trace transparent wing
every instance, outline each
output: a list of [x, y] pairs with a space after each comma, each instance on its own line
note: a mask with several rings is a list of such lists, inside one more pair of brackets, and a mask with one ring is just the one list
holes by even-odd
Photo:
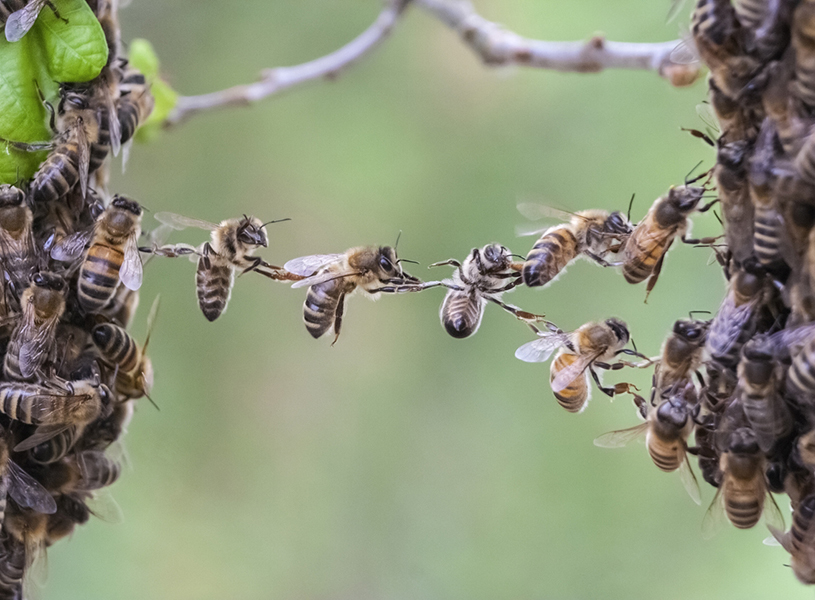
[[54, 514], [57, 509], [56, 503], [50, 493], [37, 481], [14, 462], [10, 458], [7, 462], [6, 476], [9, 480], [8, 492], [15, 502], [21, 506], [30, 508], [38, 512], [46, 514]]
[[682, 9], [686, 3], [686, 0], [671, 0], [671, 4], [666, 18], [666, 22], [670, 23], [681, 13]]
[[554, 393], [558, 393], [562, 391], [583, 374], [588, 366], [601, 354], [595, 353], [591, 355], [578, 355], [577, 359], [558, 372], [555, 378], [551, 383], [551, 388]]
[[764, 545], [774, 547], [778, 547], [782, 546], [782, 545], [777, 538], [772, 535], [764, 539], [762, 542]]
[[554, 351], [561, 347], [568, 339], [568, 334], [546, 333], [537, 339], [527, 343], [518, 348], [515, 353], [515, 357], [520, 360], [533, 363], [544, 362], [548, 360]]
[[79, 180], [82, 198], [86, 198], [88, 185], [90, 158], [90, 144], [87, 137], [87, 133], [84, 124], [79, 126], [75, 127], [78, 147], [78, 162]]
[[524, 224], [522, 225], [517, 225], [515, 228], [515, 232], [517, 237], [540, 236], [552, 228], [551, 226], [539, 227], [538, 225], [528, 224]]
[[121, 148], [121, 129], [117, 111], [114, 102], [113, 94], [107, 91], [105, 101], [106, 106], [103, 108], [108, 112], [108, 117], [110, 136], [111, 150], [114, 156], [118, 156]]
[[[780, 545], [788, 552], [792, 553], [794, 549], [791, 542], [791, 537], [782, 530], [777, 529], [770, 525], [766, 525], [771, 533], [771, 537], [764, 540], [763, 543], [769, 546]], [[769, 541], [773, 539], [773, 543]]]
[[22, 375], [27, 378], [33, 376], [43, 363], [47, 354], [51, 351], [53, 344], [55, 332], [59, 317], [57, 316], [36, 327], [32, 326], [27, 329], [31, 332], [27, 340], [20, 346], [19, 357], [19, 364]]
[[51, 258], [58, 261], [65, 262], [71, 262], [79, 258], [92, 238], [95, 228], [92, 227], [88, 229], [76, 232], [64, 238], [53, 247], [51, 251]]
[[691, 498], [697, 505], [701, 505], [701, 495], [698, 481], [686, 456], [685, 456], [679, 468], [680, 479], [685, 489]]
[[344, 254], [320, 254], [316, 255], [305, 256], [293, 259], [285, 263], [283, 268], [291, 273], [307, 277], [314, 275], [317, 271], [323, 267], [337, 262], [343, 258]]
[[703, 517], [702, 526], [702, 537], [707, 540], [712, 538], [719, 533], [722, 529], [726, 520], [723, 499], [720, 486], [717, 490], [716, 494], [710, 506]]
[[119, 272], [119, 276], [123, 284], [130, 290], [136, 291], [141, 287], [143, 276], [143, 267], [138, 249], [137, 238], [134, 234], [126, 239], [124, 250], [124, 260]]
[[7, 41], [12, 42], [19, 41], [31, 28], [34, 24], [40, 12], [46, 4], [46, 0], [30, 0], [25, 7], [12, 13], [7, 19], [5, 29], [5, 34]]
[[107, 489], [94, 490], [95, 491], [84, 499], [86, 505], [92, 514], [103, 521], [114, 524], [118, 524], [124, 522], [124, 516], [121, 508]]
[[568, 211], [541, 204], [529, 202], [522, 202], [517, 204], [517, 209], [521, 215], [530, 220], [538, 220], [544, 218], [553, 218], [562, 221], [570, 221], [572, 217], [577, 215]]
[[353, 271], [339, 272], [334, 272], [329, 270], [296, 282], [290, 287], [297, 288], [308, 287], [330, 281], [360, 274], [361, 273]]
[[610, 448], [619, 448], [624, 446], [636, 439], [641, 438], [647, 433], [648, 423], [642, 423], [631, 428], [609, 432], [602, 435], [594, 440], [594, 445], [599, 447]]
[[[696, 110], [697, 114], [708, 129], [714, 132], [719, 132], [718, 118], [717, 118], [713, 109], [710, 103], [705, 101], [696, 106]], [[718, 137], [714, 135], [713, 138]]]
[[190, 227], [208, 230], [215, 230], [219, 225], [206, 221], [188, 217], [169, 212], [159, 212], [155, 214], [156, 220], [176, 230], [181, 230]]
[[[32, 435], [19, 443], [14, 448], [14, 452], [21, 452], [32, 449], [40, 444], [49, 440], [67, 430], [71, 426], [66, 424], [64, 425], [51, 425], [38, 427]], [[53, 395], [46, 395], [42, 398], [53, 398]]]
[[751, 318], [760, 298], [737, 307], [733, 305], [732, 295], [728, 294], [717, 316], [713, 321], [708, 336], [709, 341], [715, 340], [715, 348], [717, 353], [726, 354], [738, 341], [746, 325]]
[[678, 64], [689, 65], [699, 62], [699, 55], [695, 45], [689, 35], [688, 37], [684, 37], [671, 52], [670, 57], [671, 62]]
[[765, 524], [770, 528], [782, 531], [786, 528], [785, 527], [783, 516], [771, 493], [767, 492], [763, 510], [763, 516], [765, 520]]

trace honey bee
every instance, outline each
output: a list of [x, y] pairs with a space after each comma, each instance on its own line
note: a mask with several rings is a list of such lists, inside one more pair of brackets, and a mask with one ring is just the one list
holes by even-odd
[[5, 273], [6, 292], [4, 298], [6, 309], [16, 312], [20, 310], [19, 296], [28, 284], [32, 273], [36, 268], [39, 261], [39, 253], [36, 249], [33, 236], [33, 215], [26, 203], [26, 195], [21, 189], [3, 183], [0, 187], [0, 262]]
[[73, 450], [78, 441], [82, 438], [85, 430], [85, 426], [71, 426], [59, 434], [32, 448], [29, 452], [29, 459], [34, 462], [40, 464], [49, 464], [60, 460]]
[[553, 393], [559, 404], [569, 412], [577, 413], [585, 409], [590, 398], [589, 373], [602, 392], [612, 397], [616, 394], [628, 392], [631, 384], [621, 383], [611, 387], [604, 387], [595, 369], [617, 370], [628, 364], [623, 362], [607, 363], [621, 353], [646, 358], [635, 351], [623, 348], [629, 342], [630, 336], [626, 323], [616, 318], [609, 318], [602, 322], [591, 322], [585, 324], [573, 332], [538, 332], [538, 339], [523, 345], [516, 350], [515, 357], [526, 362], [546, 362], [555, 350], [561, 349], [550, 366], [550, 383]]
[[752, 429], [760, 449], [765, 453], [769, 453], [778, 441], [787, 436], [792, 430], [793, 424], [792, 417], [786, 404], [779, 392], [779, 382], [776, 374], [777, 370], [772, 355], [762, 348], [763, 342], [762, 338], [754, 338], [745, 344], [742, 351], [742, 358], [738, 366], [738, 378], [742, 388], [741, 402], [744, 413]]
[[66, 262], [74, 261], [84, 253], [81, 264], [77, 289], [77, 295], [81, 308], [90, 313], [99, 312], [113, 299], [120, 280], [125, 287], [132, 290], [138, 290], [142, 282], [143, 268], [137, 243], [140, 232], [142, 210], [138, 203], [123, 196], [117, 195], [91, 228], [70, 235], [52, 249], [51, 256], [56, 260]]
[[768, 65], [768, 82], [762, 93], [762, 103], [766, 114], [773, 122], [777, 131], [778, 140], [786, 156], [790, 158], [795, 158], [801, 146], [801, 142], [805, 137], [805, 120], [801, 118], [792, 111], [790, 106], [789, 87], [794, 74], [794, 56], [789, 52], [782, 60], [774, 62]]
[[[748, 107], [725, 94], [718, 86], [712, 77], [708, 80], [709, 92], [709, 102], [719, 126], [713, 128], [721, 131], [720, 143], [728, 143], [753, 139], [757, 133], [754, 111]], [[707, 116], [702, 118], [707, 121]]]
[[685, 383], [699, 367], [710, 323], [705, 321], [682, 319], [675, 322], [671, 333], [664, 341], [660, 358], [655, 375], [656, 389], [661, 393]]
[[134, 413], [134, 403], [130, 401], [114, 402], [110, 415], [97, 419], [85, 428], [81, 441], [81, 447], [85, 450], [104, 450], [125, 434]]
[[[789, 346], [792, 363], [787, 373], [787, 391], [797, 398], [801, 404], [811, 404], [811, 397], [815, 390], [815, 328], [804, 326], [789, 336], [794, 335], [801, 338], [796, 342], [784, 340]], [[779, 332], [774, 337], [788, 332]]]
[[6, 508], [7, 496], [11, 497], [19, 505], [46, 514], [53, 514], [56, 510], [56, 505], [53, 498], [43, 486], [11, 459], [7, 433], [4, 429], [0, 435], [0, 526], [3, 522]]
[[659, 198], [655, 201], [644, 218], [634, 228], [623, 249], [623, 274], [627, 282], [634, 284], [641, 282], [648, 278], [646, 301], [657, 280], [666, 254], [677, 235], [686, 243], [713, 243], [707, 239], [693, 240], [685, 239], [691, 224], [688, 217], [693, 211], [704, 212], [710, 208], [711, 204], [696, 209], [707, 188], [688, 185], [708, 174], [704, 174], [694, 180], [686, 182], [684, 186], [672, 187], [666, 195]]
[[296, 258], [284, 264], [284, 270], [294, 275], [306, 278], [292, 284], [292, 288], [309, 287], [304, 306], [304, 321], [307, 331], [316, 339], [328, 332], [333, 327], [335, 344], [339, 336], [344, 310], [345, 297], [359, 289], [373, 299], [377, 299], [380, 293], [399, 293], [417, 291], [439, 285], [439, 283], [425, 284], [402, 270], [401, 263], [404, 259], [397, 259], [395, 247], [383, 246], [362, 246], [349, 249], [344, 254], [315, 255]]
[[65, 295], [67, 287], [65, 280], [61, 277], [52, 273], [40, 272], [31, 276], [31, 284], [24, 292], [21, 299], [22, 317], [13, 331], [4, 362], [3, 368], [5, 376], [10, 379], [21, 381], [32, 379], [41, 369], [52, 353], [54, 348], [56, 327], [65, 309]]
[[131, 140], [139, 126], [145, 122], [152, 112], [155, 102], [144, 75], [134, 68], [126, 66], [121, 81], [119, 82], [120, 96], [118, 100], [117, 118], [120, 125], [121, 135], [121, 143], [125, 144]]
[[105, 323], [95, 326], [92, 332], [92, 338], [99, 350], [102, 358], [116, 368], [115, 390], [119, 396], [129, 399], [134, 399], [149, 395], [153, 384], [153, 373], [152, 362], [146, 353], [158, 308], [158, 296], [152, 306], [147, 323], [147, 333], [144, 345], [141, 348], [125, 329], [111, 323]]
[[790, 87], [790, 92], [809, 108], [815, 107], [815, 4], [809, 1], [800, 3], [795, 10], [793, 18], [791, 31], [792, 39], [792, 46], [795, 51], [795, 80]]
[[57, 504], [57, 512], [48, 516], [46, 543], [48, 547], [72, 533], [76, 525], [86, 523], [90, 517], [90, 511], [83, 501], [72, 496], [63, 494], [58, 497]]
[[449, 290], [441, 306], [440, 317], [442, 325], [451, 336], [459, 339], [471, 336], [478, 330], [488, 301], [495, 303], [520, 319], [526, 321], [540, 321], [542, 316], [534, 315], [501, 301], [502, 294], [512, 289], [521, 283], [520, 263], [514, 263], [508, 249], [498, 244], [489, 244], [480, 249], [474, 248], [463, 264], [453, 259], [429, 265], [433, 267], [448, 264], [456, 267], [452, 280], [447, 280], [443, 283]]
[[68, 20], [62, 17], [54, 4], [51, 0], [3, 0], [0, 13], [13, 10], [10, 14], [6, 15], [5, 22], [5, 35], [8, 42], [16, 42], [23, 38], [35, 23], [40, 13], [45, 6], [49, 7], [57, 18], [68, 24]]
[[722, 472], [722, 481], [703, 521], [703, 535], [708, 538], [717, 531], [721, 513], [724, 512], [731, 523], [739, 529], [747, 529], [753, 527], [759, 520], [763, 513], [768, 524], [783, 529], [783, 518], [767, 487], [764, 475], [766, 460], [759, 447], [755, 434], [750, 428], [741, 427], [731, 433], [726, 448], [720, 459], [720, 468]]
[[714, 170], [718, 193], [724, 215], [726, 240], [728, 249], [736, 261], [741, 262], [748, 260], [753, 255], [754, 227], [755, 220], [753, 203], [751, 201], [747, 174], [749, 157], [752, 150], [750, 143], [744, 140], [737, 140], [732, 142], [720, 143], [717, 152], [717, 164]]
[[754, 55], [762, 61], [768, 60], [776, 56], [788, 46], [790, 38], [790, 24], [792, 16], [793, 3], [786, 0], [741, 0], [735, 4], [735, 9], [741, 24], [747, 28], [751, 38], [750, 43]]
[[662, 471], [671, 472], [678, 470], [684, 487], [692, 499], [697, 504], [701, 504], [701, 497], [698, 482], [687, 458], [687, 441], [694, 428], [694, 422], [692, 416], [692, 408], [682, 395], [662, 399], [656, 407], [648, 407], [646, 421], [632, 428], [609, 432], [595, 439], [594, 444], [599, 447], [614, 448], [621, 447], [645, 435], [647, 449], [655, 465]]
[[767, 525], [773, 536], [791, 556], [790, 566], [798, 580], [805, 584], [815, 584], [815, 495], [808, 495], [801, 500], [797, 507], [793, 512], [791, 530], [785, 533], [783, 528], [779, 528], [773, 525]]
[[15, 600], [23, 597], [23, 582], [26, 566], [26, 546], [10, 535], [3, 533], [0, 537], [0, 597]]
[[10, 504], [8, 508], [4, 528], [7, 533], [25, 548], [25, 562], [23, 584], [23, 597], [30, 597], [32, 593], [28, 589], [32, 582], [41, 583], [45, 580], [45, 566], [44, 562], [46, 547], [48, 516], [44, 514]]
[[571, 214], [540, 205], [524, 203], [518, 205], [519, 211], [529, 218], [535, 219], [544, 216], [553, 216], [564, 217], [569, 221], [546, 229], [530, 251], [523, 265], [523, 282], [530, 287], [543, 286], [554, 280], [570, 263], [582, 255], [602, 266], [611, 266], [604, 258], [609, 254], [617, 252], [631, 233], [632, 225], [624, 215], [617, 211], [610, 213], [604, 210], [586, 210]]
[[714, 0], [698, 0], [692, 16], [691, 31], [696, 48], [703, 61], [710, 69], [711, 77], [722, 91], [732, 98], [739, 98], [747, 85], [755, 77], [762, 64], [746, 52], [746, 39], [745, 32], [739, 23], [735, 10], [730, 1]]
[[777, 271], [785, 265], [781, 249], [782, 239], [785, 235], [784, 223], [775, 202], [775, 178], [773, 173], [774, 157], [773, 139], [776, 132], [772, 119], [766, 118], [763, 124], [750, 165], [749, 176], [749, 189], [754, 211], [753, 250], [758, 261], [764, 268]]
[[187, 245], [156, 247], [149, 250], [155, 254], [174, 257], [181, 255], [194, 253], [199, 255], [196, 277], [197, 294], [200, 308], [208, 321], [214, 321], [225, 311], [231, 295], [236, 270], [241, 269], [241, 272], [256, 271], [273, 279], [282, 279], [280, 269], [253, 255], [258, 248], [268, 246], [268, 236], [265, 225], [290, 220], [284, 219], [263, 223], [258, 218], [244, 215], [242, 219], [228, 219], [216, 224], [171, 213], [161, 212], [154, 216], [162, 223], [178, 230], [193, 227], [211, 231], [211, 242], [207, 242], [197, 249]]
[[715, 488], [719, 486], [722, 476], [719, 466], [720, 460], [720, 452], [716, 444], [716, 437], [718, 421], [718, 415], [712, 412], [696, 418], [696, 426], [694, 430], [695, 446], [686, 448], [688, 453], [696, 455], [700, 471], [704, 480]]

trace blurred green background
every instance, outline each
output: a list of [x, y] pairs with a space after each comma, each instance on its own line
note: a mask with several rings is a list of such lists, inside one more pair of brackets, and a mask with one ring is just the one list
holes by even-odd
[[[143, 340], [145, 315], [155, 293], [163, 298], [150, 349], [157, 373], [154, 396], [162, 411], [141, 403], [126, 443], [132, 465], [112, 490], [127, 519], [117, 526], [95, 520], [49, 551], [50, 577], [43, 598], [302, 599], [367, 599], [676, 598], [811, 597], [812, 592], [795, 582], [783, 550], [761, 545], [766, 529], [726, 530], [710, 543], [702, 540], [699, 527], [714, 490], [703, 488], [703, 508], [692, 504], [676, 476], [657, 471], [640, 443], [616, 452], [591, 445], [598, 434], [638, 423], [630, 400], [595, 397], [585, 414], [571, 415], [558, 407], [547, 386], [548, 367], [517, 362], [512, 352], [532, 336], [522, 324], [490, 305], [478, 335], [463, 341], [448, 337], [437, 321], [443, 291], [386, 298], [375, 304], [356, 297], [347, 304], [344, 331], [335, 348], [308, 336], [300, 319], [304, 293], [250, 274], [238, 280], [227, 313], [212, 325], [203, 318], [194, 299], [194, 266], [185, 260], [154, 260], [148, 267], [135, 334]], [[534, 240], [515, 238], [516, 202], [529, 199], [567, 208], [624, 209], [635, 192], [634, 220], [700, 160], [710, 166], [714, 152], [678, 128], [701, 126], [694, 107], [704, 98], [704, 84], [678, 91], [652, 73], [619, 71], [582, 75], [516, 69], [488, 70], [443, 26], [415, 8], [381, 49], [333, 83], [318, 83], [259, 104], [201, 115], [132, 152], [126, 177], [115, 176], [114, 191], [131, 194], [152, 211], [170, 211], [214, 221], [244, 213], [293, 221], [271, 226], [266, 260], [278, 264], [304, 254], [339, 252], [358, 244], [393, 243], [401, 229], [400, 255], [423, 263], [411, 271], [430, 278], [424, 266], [496, 240], [524, 254]], [[124, 38], [147, 37], [156, 46], [166, 78], [182, 94], [202, 93], [250, 81], [265, 67], [300, 63], [334, 50], [368, 26], [380, 8], [376, 0], [247, 0], [242, 2], [137, 0], [121, 12]], [[506, 298], [530, 311], [543, 312], [565, 329], [615, 314], [628, 322], [640, 350], [655, 355], [674, 320], [693, 310], [716, 310], [724, 283], [708, 249], [674, 248], [647, 306], [644, 286], [628, 286], [618, 273], [581, 262], [545, 291], [519, 290]], [[616, 41], [663, 41], [677, 36], [676, 24], [664, 23], [669, 3], [650, 0], [479, 0], [480, 13], [529, 37], [580, 40], [600, 31]], [[697, 217], [694, 232], [714, 236], [720, 227], [711, 214]], [[606, 379], [649, 385], [650, 373], [623, 372]], [[202, 242], [204, 233], [189, 231], [178, 240]]]

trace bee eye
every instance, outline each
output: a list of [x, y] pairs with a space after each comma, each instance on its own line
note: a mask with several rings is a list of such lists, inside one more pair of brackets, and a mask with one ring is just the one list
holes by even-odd
[[387, 272], [390, 272], [392, 269], [392, 264], [388, 258], [383, 256], [381, 256], [379, 261], [380, 267]]
[[31, 281], [36, 285], [42, 285], [44, 284], [44, 280], [43, 276], [39, 273], [36, 273], [32, 276]]

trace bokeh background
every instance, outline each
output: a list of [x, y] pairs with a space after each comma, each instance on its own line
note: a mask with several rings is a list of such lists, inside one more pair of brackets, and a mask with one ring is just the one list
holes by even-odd
[[[157, 373], [154, 394], [160, 413], [142, 400], [126, 441], [132, 467], [111, 490], [126, 516], [121, 525], [94, 521], [49, 551], [50, 578], [42, 598], [303, 599], [364, 599], [675, 598], [812, 597], [792, 576], [783, 550], [763, 546], [764, 527], [745, 532], [727, 528], [713, 541], [703, 542], [699, 527], [714, 490], [704, 487], [702, 508], [693, 504], [675, 476], [657, 471], [640, 443], [616, 452], [591, 445], [598, 434], [638, 423], [631, 401], [597, 396], [584, 414], [572, 416], [558, 407], [547, 386], [548, 367], [517, 362], [513, 350], [531, 338], [528, 328], [491, 305], [476, 337], [461, 341], [448, 337], [437, 321], [443, 291], [347, 303], [343, 334], [335, 347], [307, 335], [300, 316], [304, 293], [250, 274], [238, 280], [227, 313], [211, 325], [199, 312], [194, 295], [194, 266], [185, 260], [156, 259], [147, 268], [136, 335], [143, 340], [145, 313], [157, 293], [163, 298], [150, 349]], [[411, 271], [431, 278], [424, 266], [496, 240], [523, 254], [534, 240], [515, 238], [518, 200], [532, 200], [575, 210], [592, 207], [624, 210], [634, 192], [633, 220], [699, 161], [712, 164], [713, 151], [678, 128], [701, 126], [694, 107], [705, 97], [704, 83], [678, 91], [652, 73], [616, 71], [591, 76], [516, 69], [488, 70], [442, 25], [414, 8], [382, 48], [335, 82], [316, 84], [250, 107], [201, 115], [132, 152], [126, 176], [115, 176], [114, 191], [130, 194], [148, 207], [216, 221], [243, 213], [293, 220], [270, 227], [271, 243], [263, 258], [278, 264], [304, 254], [338, 252], [358, 244], [392, 244], [401, 229], [400, 255], [423, 263]], [[381, 8], [376, 0], [175, 0], [137, 0], [121, 12], [124, 38], [150, 38], [159, 53], [166, 78], [183, 94], [201, 93], [253, 80], [264, 67], [301, 63], [336, 49], [367, 27]], [[674, 320], [693, 310], [717, 310], [724, 281], [708, 250], [683, 247], [673, 249], [647, 306], [643, 286], [628, 286], [618, 273], [581, 262], [546, 291], [518, 290], [506, 299], [532, 311], [545, 313], [565, 329], [614, 315], [627, 321], [640, 350], [655, 355]], [[660, 41], [677, 37], [676, 24], [664, 23], [669, 3], [646, 0], [478, 0], [480, 13], [532, 38], [569, 40], [602, 32], [614, 40]], [[711, 214], [696, 218], [694, 232], [714, 236], [721, 229]], [[646, 388], [651, 374], [622, 372], [606, 380], [630, 380]], [[205, 234], [189, 230], [177, 239], [199, 243]]]

